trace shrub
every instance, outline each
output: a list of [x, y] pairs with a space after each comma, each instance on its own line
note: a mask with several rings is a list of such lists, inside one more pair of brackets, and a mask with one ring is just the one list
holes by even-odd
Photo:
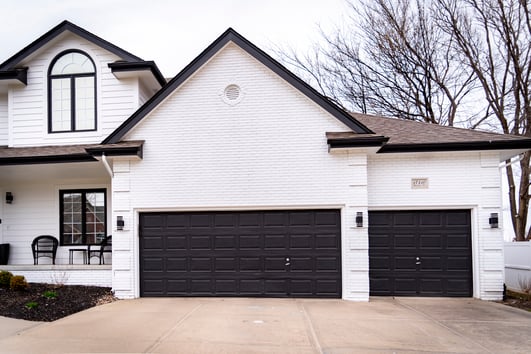
[[49, 291], [45, 291], [43, 294], [44, 297], [50, 299], [55, 298], [57, 297], [57, 293], [55, 291], [47, 290]]
[[28, 284], [24, 276], [13, 276], [11, 279], [10, 283], [10, 287], [12, 290], [21, 291], [25, 290], [28, 288]]
[[10, 285], [11, 279], [13, 276], [13, 274], [11, 272], [7, 271], [0, 271], [0, 287], [8, 288]]
[[35, 308], [38, 307], [38, 303], [34, 301], [30, 302], [29, 302], [25, 304], [25, 307], [30, 310]]

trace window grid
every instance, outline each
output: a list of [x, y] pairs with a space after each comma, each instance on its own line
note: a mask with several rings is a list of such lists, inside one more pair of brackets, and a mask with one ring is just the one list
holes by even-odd
[[104, 188], [100, 190], [62, 191], [60, 191], [61, 219], [61, 245], [75, 245], [98, 244], [106, 235], [106, 192]]
[[86, 54], [76, 51], [69, 51], [59, 55], [52, 63], [49, 72], [49, 132], [53, 133], [83, 131], [93, 131], [97, 129], [96, 122], [96, 84], [95, 67], [92, 61]]

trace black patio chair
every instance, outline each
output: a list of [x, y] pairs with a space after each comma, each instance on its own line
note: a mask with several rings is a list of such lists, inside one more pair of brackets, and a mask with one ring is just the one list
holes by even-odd
[[107, 253], [111, 253], [112, 251], [112, 236], [107, 236], [102, 240], [100, 244], [94, 245], [89, 245], [88, 248], [88, 264], [90, 264], [90, 259], [93, 257], [98, 257], [99, 259], [99, 264], [105, 264], [104, 254]]
[[56, 255], [59, 243], [55, 237], [48, 235], [40, 235], [34, 239], [31, 246], [34, 260], [34, 265], [38, 265], [38, 258], [43, 257], [48, 257], [52, 259], [52, 263], [55, 264]]

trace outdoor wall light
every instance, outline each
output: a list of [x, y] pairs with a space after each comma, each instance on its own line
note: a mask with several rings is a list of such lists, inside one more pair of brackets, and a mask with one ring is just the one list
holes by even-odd
[[123, 216], [117, 216], [117, 230], [123, 230], [125, 222], [124, 224], [124, 221]]
[[499, 221], [498, 214], [499, 213], [492, 213], [490, 214], [489, 223], [491, 228], [498, 228]]
[[355, 220], [356, 222], [356, 226], [359, 227], [363, 227], [363, 214], [362, 212], [358, 212], [357, 211]]
[[6, 192], [6, 203], [8, 204], [12, 204], [14, 197], [13, 199], [13, 194], [10, 192]]

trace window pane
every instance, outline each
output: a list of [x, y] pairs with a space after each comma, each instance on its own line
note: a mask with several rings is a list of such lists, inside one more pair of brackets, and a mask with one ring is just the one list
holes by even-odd
[[51, 71], [51, 75], [73, 74], [88, 73], [94, 73], [95, 69], [90, 59], [86, 55], [75, 52], [71, 52], [73, 53], [68, 53], [60, 57], [55, 63]]
[[75, 96], [76, 98], [75, 103], [76, 115], [75, 113], [76, 121], [76, 130], [91, 130], [95, 129], [95, 91], [94, 86], [95, 78], [91, 76], [92, 77], [79, 77], [75, 78]]
[[88, 243], [97, 243], [100, 238], [104, 235], [106, 231], [105, 224], [105, 194], [102, 192], [91, 192], [86, 194], [86, 223], [87, 221], [86, 230], [87, 230], [86, 234]]
[[82, 244], [82, 193], [65, 193], [62, 200], [63, 206], [63, 242], [67, 244]]
[[71, 130], [71, 88], [70, 79], [67, 78], [63, 79], [51, 79], [51, 105], [52, 125], [51, 130], [55, 132], [60, 131], [67, 131]]

